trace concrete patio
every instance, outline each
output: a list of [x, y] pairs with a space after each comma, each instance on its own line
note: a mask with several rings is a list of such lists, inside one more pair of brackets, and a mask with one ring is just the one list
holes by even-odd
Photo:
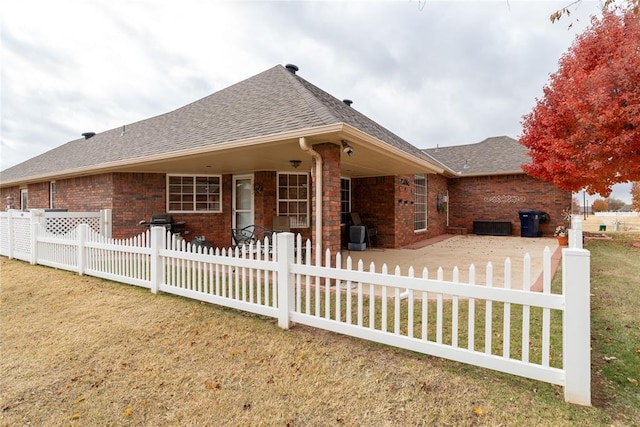
[[543, 266], [543, 250], [548, 246], [552, 255], [552, 271], [555, 272], [561, 255], [556, 238], [526, 238], [511, 236], [443, 235], [422, 243], [421, 245], [398, 249], [384, 249], [374, 248], [363, 251], [342, 251], [343, 267], [345, 266], [347, 257], [352, 257], [353, 269], [357, 269], [358, 260], [363, 260], [365, 270], [369, 270], [371, 262], [375, 263], [376, 272], [380, 272], [383, 264], [387, 265], [389, 272], [393, 273], [396, 266], [400, 266], [402, 275], [406, 275], [410, 266], [414, 266], [415, 276], [422, 276], [423, 267], [429, 270], [429, 278], [436, 278], [438, 268], [442, 267], [444, 271], [444, 280], [452, 280], [453, 269], [456, 265], [459, 270], [459, 281], [468, 282], [470, 264], [475, 266], [477, 284], [486, 284], [487, 263], [491, 262], [493, 267], [493, 286], [504, 287], [504, 263], [507, 257], [511, 260], [512, 279], [511, 288], [522, 289], [523, 283], [523, 258], [527, 252], [531, 258], [531, 266], [530, 279], [535, 288], [541, 289], [542, 284], [541, 277]]

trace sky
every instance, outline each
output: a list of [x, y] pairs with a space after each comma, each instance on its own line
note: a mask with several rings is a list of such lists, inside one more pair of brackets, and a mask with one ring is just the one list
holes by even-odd
[[[174, 110], [279, 64], [296, 64], [300, 76], [340, 99], [351, 98], [356, 109], [419, 148], [477, 143], [490, 136], [520, 137], [522, 116], [532, 110], [551, 74], [557, 70], [559, 58], [589, 23], [589, 16], [599, 14], [598, 3], [586, 0], [571, 10], [571, 16], [553, 24], [548, 16], [571, 1], [442, 1], [430, 0], [301, 2], [297, 1], [225, 2], [198, 0], [165, 1], [137, 0], [2, 0], [0, 19], [0, 171], [80, 137], [82, 132], [101, 132]], [[630, 203], [630, 185], [618, 185], [611, 196]]]

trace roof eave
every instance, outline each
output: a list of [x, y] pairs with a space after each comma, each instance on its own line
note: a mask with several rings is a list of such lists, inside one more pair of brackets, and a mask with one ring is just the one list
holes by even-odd
[[441, 174], [445, 173], [445, 169], [441, 165], [434, 161], [430, 161], [416, 156], [391, 145], [346, 123], [342, 123], [344, 133], [352, 138], [369, 143], [376, 149], [388, 152], [394, 156], [398, 157], [407, 161], [413, 162], [418, 164], [424, 166], [426, 172]]
[[519, 175], [527, 175], [522, 169], [517, 169], [519, 170], [503, 171], [490, 172], [468, 173], [460, 172], [454, 173], [454, 178], [474, 177], [491, 176]]
[[6, 187], [58, 179], [64, 179], [89, 174], [96, 174], [113, 172], [123, 168], [133, 166], [137, 164], [168, 160], [174, 157], [181, 157], [205, 154], [218, 151], [247, 147], [303, 137], [310, 138], [333, 134], [343, 134], [347, 138], [351, 138], [369, 143], [371, 147], [407, 161], [414, 163], [424, 168], [425, 172], [442, 174], [446, 172], [437, 162], [418, 157], [391, 145], [348, 124], [342, 122], [332, 124], [294, 130], [233, 141], [212, 146], [206, 146], [150, 156], [139, 157], [83, 167], [64, 170], [53, 174], [43, 174], [24, 177], [18, 179], [2, 181], [0, 187]]
[[138, 164], [168, 160], [174, 157], [181, 157], [204, 154], [212, 152], [245, 147], [290, 139], [296, 139], [303, 136], [312, 136], [338, 132], [342, 130], [342, 124], [338, 123], [266, 135], [223, 143], [212, 146], [207, 146], [149, 156], [140, 157], [105, 163], [95, 166], [88, 166], [60, 171], [54, 174], [46, 174], [34, 175], [12, 180], [4, 180], [0, 183], [0, 187], [6, 187], [58, 179], [64, 179], [89, 174], [96, 174], [112, 172], [125, 167], [129, 167]]

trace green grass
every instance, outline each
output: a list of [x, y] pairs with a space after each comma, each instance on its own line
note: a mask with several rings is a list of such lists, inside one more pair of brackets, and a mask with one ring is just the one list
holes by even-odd
[[618, 413], [625, 419], [640, 424], [640, 388], [638, 384], [640, 380], [640, 249], [631, 246], [634, 239], [638, 243], [638, 234], [613, 234], [613, 240], [595, 240], [588, 243], [587, 247], [591, 252], [591, 290], [593, 295], [591, 301], [592, 323], [592, 376], [594, 387], [593, 404], [604, 408], [607, 412]]

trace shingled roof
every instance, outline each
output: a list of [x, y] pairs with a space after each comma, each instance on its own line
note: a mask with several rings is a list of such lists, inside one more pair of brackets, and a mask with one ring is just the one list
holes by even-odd
[[423, 151], [451, 170], [459, 175], [466, 176], [498, 175], [511, 174], [524, 174], [520, 165], [530, 163], [531, 159], [527, 154], [527, 149], [516, 140], [507, 136], [488, 138], [478, 143], [473, 144], [425, 149]]
[[6, 170], [1, 173], [2, 182], [6, 184], [29, 178], [53, 176], [76, 170], [88, 171], [108, 165], [129, 164], [144, 160], [151, 156], [179, 154], [202, 148], [211, 147], [213, 151], [219, 145], [264, 136], [340, 123], [346, 123], [416, 158], [431, 162], [430, 158], [420, 150], [336, 98], [330, 95], [282, 66], [278, 65], [270, 69], [171, 112], [96, 134], [88, 140], [83, 138], [72, 141]]

